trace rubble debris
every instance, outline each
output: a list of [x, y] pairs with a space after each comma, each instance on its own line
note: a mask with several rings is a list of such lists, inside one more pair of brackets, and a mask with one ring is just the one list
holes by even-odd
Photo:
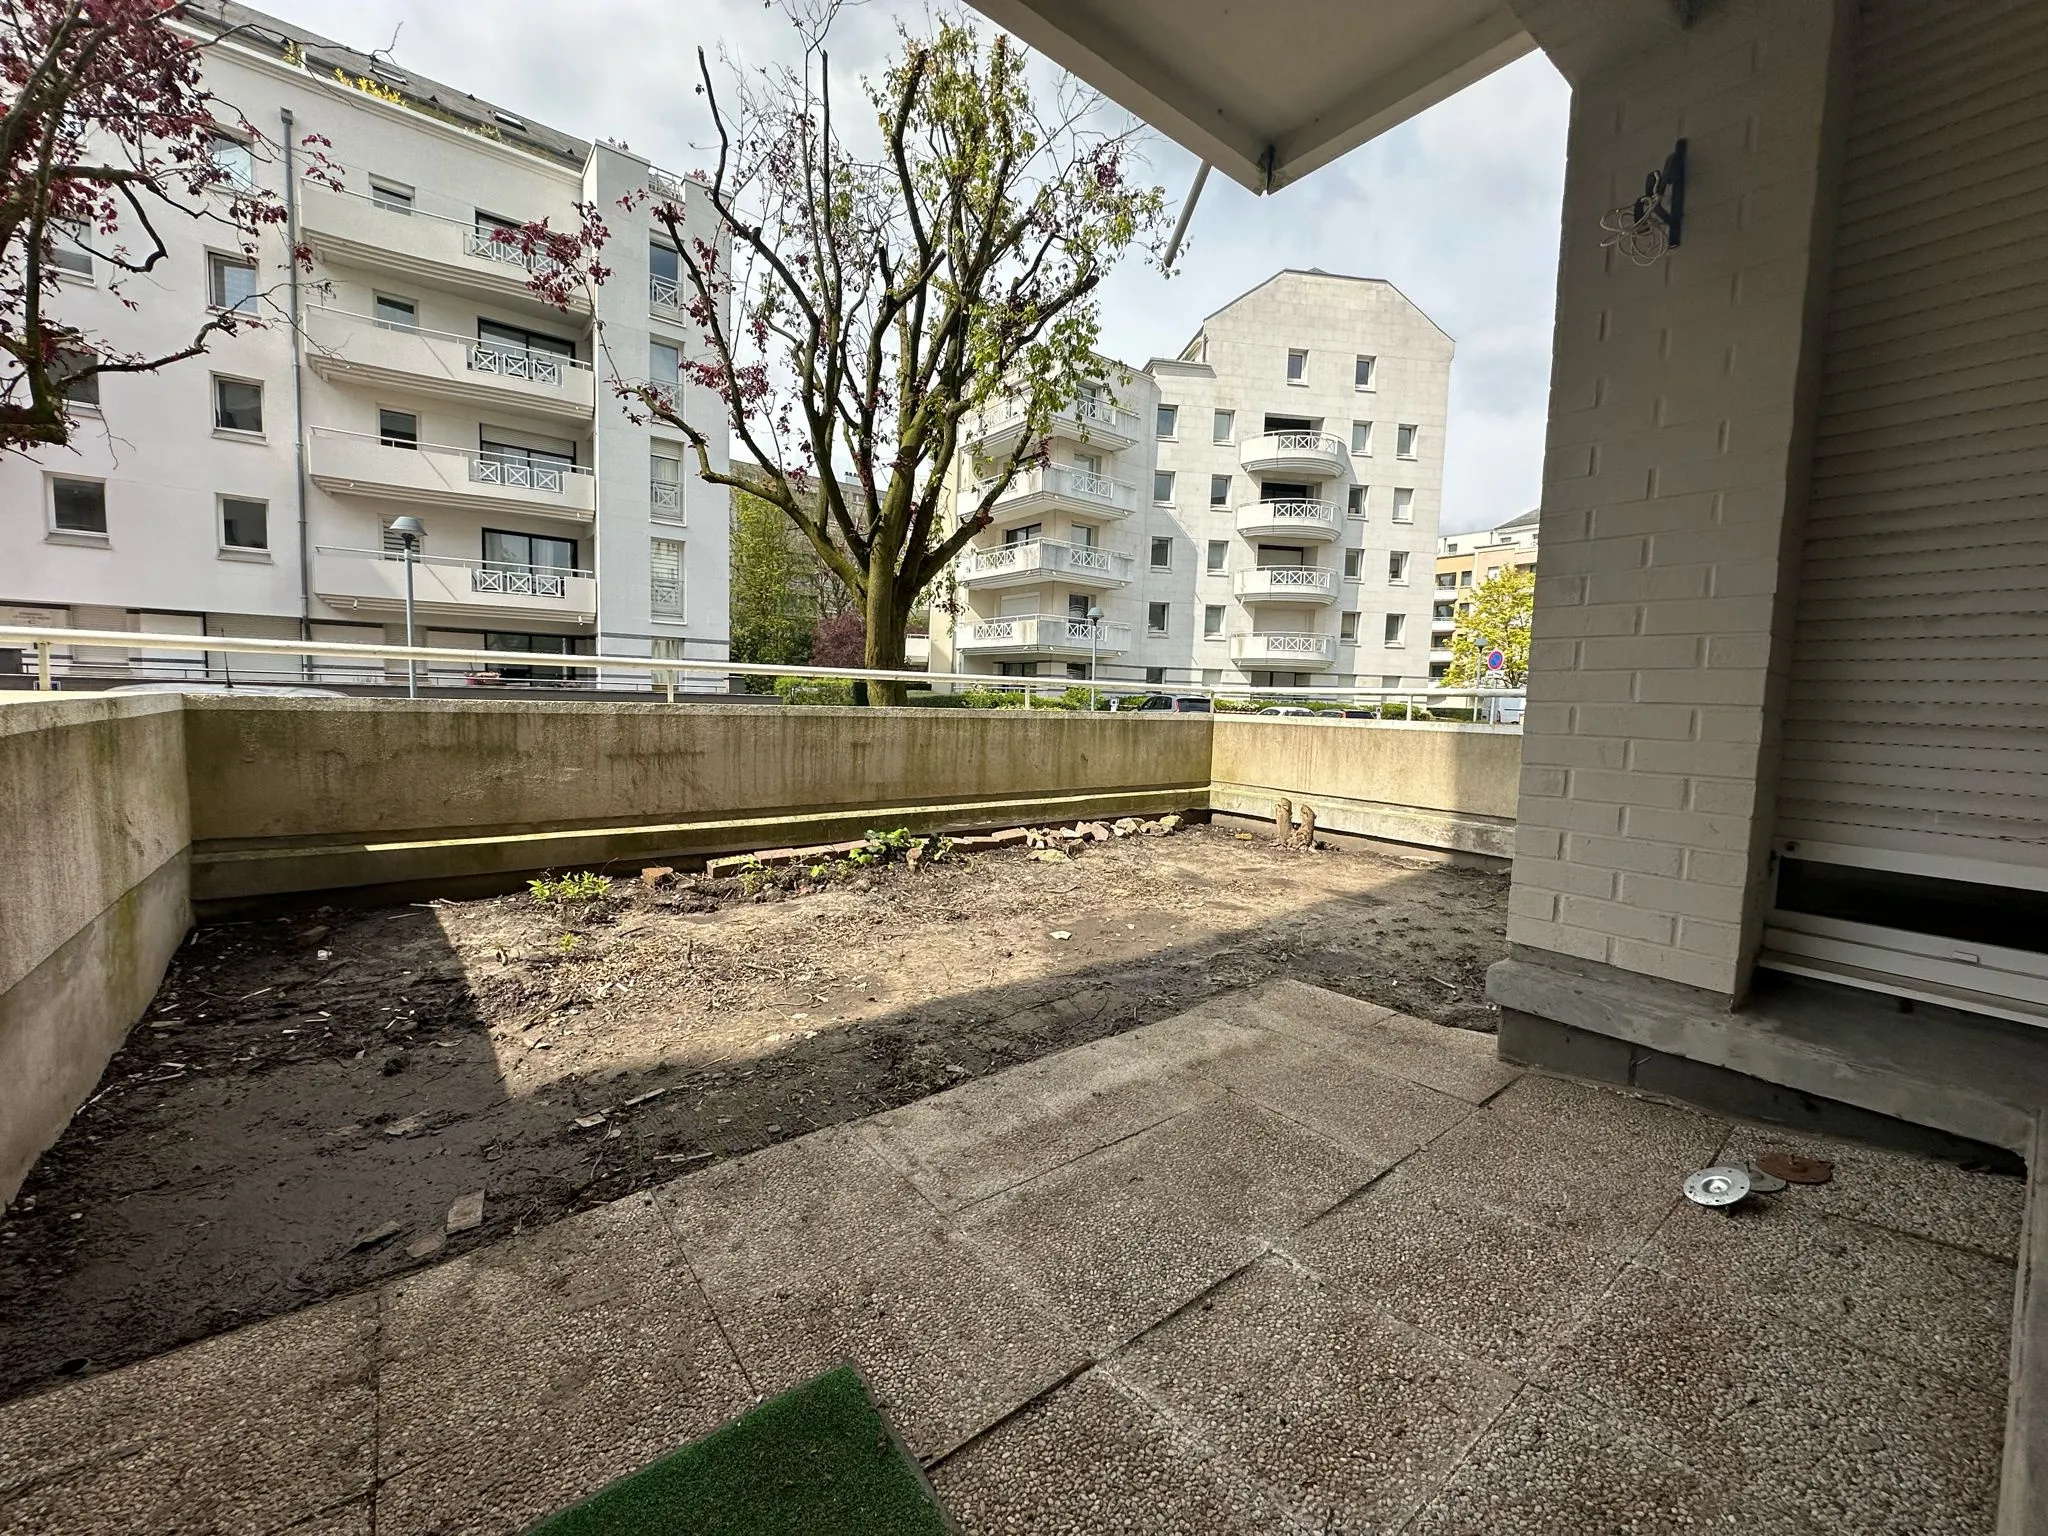
[[1274, 801], [1272, 816], [1275, 838], [1283, 844], [1292, 842], [1293, 833], [1293, 808], [1291, 800], [1284, 798]]
[[1026, 856], [1032, 860], [1047, 863], [1067, 862], [1071, 861], [1071, 855], [1062, 850], [1048, 847], [1038, 849]]
[[1831, 1181], [1834, 1169], [1831, 1161], [1782, 1152], [1769, 1152], [1755, 1158], [1755, 1166], [1767, 1174], [1798, 1184], [1823, 1184]]
[[1106, 842], [1111, 840], [1114, 835], [1108, 825], [1099, 821], [1078, 824], [1076, 830], [1094, 842]]
[[455, 1233], [474, 1229], [482, 1224], [485, 1195], [485, 1190], [478, 1189], [458, 1197], [448, 1208], [444, 1224], [446, 1233]]
[[574, 1128], [578, 1130], [589, 1130], [594, 1129], [605, 1124], [608, 1118], [607, 1114], [601, 1111], [592, 1114], [575, 1117], [572, 1123]]
[[1112, 827], [1112, 832], [1115, 837], [1127, 837], [1137, 833], [1142, 824], [1136, 817], [1125, 817], [1117, 820]]
[[1055, 930], [1051, 932], [1050, 937], [1057, 941], [1065, 941], [1070, 940], [1073, 936], [1070, 930]]
[[417, 1112], [395, 1121], [384, 1127], [384, 1133], [391, 1138], [404, 1137], [423, 1128], [429, 1118], [428, 1112]]
[[388, 1241], [399, 1234], [403, 1229], [402, 1225], [395, 1221], [388, 1221], [383, 1224], [357, 1237], [351, 1245], [351, 1251], [365, 1251], [376, 1247]]
[[404, 1251], [415, 1260], [427, 1258], [440, 1251], [446, 1244], [445, 1233], [434, 1231], [425, 1233], [408, 1243]]
[[672, 883], [676, 875], [675, 868], [666, 866], [650, 866], [642, 869], [639, 876], [641, 885], [647, 889], [655, 889]]
[[[659, 1087], [645, 1092], [625, 1100], [623, 1107], [630, 1108], [652, 1101], [661, 1097], [669, 1091], [667, 1087]], [[803, 1018], [808, 1016], [800, 1013], [794, 1016], [798, 1018]]]

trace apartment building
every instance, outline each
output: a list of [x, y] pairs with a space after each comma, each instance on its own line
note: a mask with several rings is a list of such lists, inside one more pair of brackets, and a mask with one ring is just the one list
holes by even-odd
[[[1386, 281], [1283, 270], [1210, 316], [1180, 354], [1123, 371], [1054, 420], [1047, 461], [1030, 469], [995, 506], [995, 521], [958, 564], [954, 614], [934, 614], [933, 667], [1005, 675], [1109, 679], [1255, 686], [1418, 687], [1427, 679], [1431, 590], [1423, 564], [1436, 543], [1452, 340]], [[977, 483], [1020, 428], [1013, 412], [998, 408], [967, 442], [958, 474], [961, 508], [978, 505]]]
[[[243, 308], [265, 322], [157, 375], [101, 378], [72, 448], [0, 463], [0, 613], [8, 623], [190, 635], [189, 649], [74, 648], [57, 661], [119, 676], [300, 674], [301, 660], [207, 652], [206, 636], [403, 643], [405, 564], [396, 518], [416, 518], [415, 632], [422, 645], [503, 652], [502, 665], [452, 664], [434, 680], [590, 678], [559, 658], [583, 654], [726, 658], [729, 533], [725, 491], [696, 480], [673, 433], [631, 421], [608, 385], [612, 376], [668, 382], [725, 459], [723, 404], [680, 375], [695, 338], [682, 309], [675, 255], [649, 214], [622, 214], [619, 198], [650, 187], [683, 204], [695, 237], [716, 238], [716, 221], [694, 187], [614, 145], [583, 141], [238, 5], [191, 8], [188, 24], [226, 35], [207, 48], [206, 83], [277, 145], [324, 137], [339, 190], [223, 126], [217, 149], [246, 178], [286, 199], [314, 266], [293, 276], [285, 230], [268, 232], [252, 261], [203, 221], [163, 220], [169, 256], [149, 281], [129, 280], [125, 310], [86, 251], [69, 253], [62, 297], [67, 312], [119, 345], [167, 351], [192, 335], [211, 308]], [[566, 314], [533, 296], [524, 259], [492, 232], [539, 218], [573, 228], [578, 202], [607, 210], [613, 278]], [[307, 668], [318, 679], [378, 680], [382, 664], [326, 662]]]
[[1470, 593], [1502, 570], [1517, 568], [1534, 572], [1540, 512], [1533, 510], [1495, 528], [1439, 537], [1436, 557], [1434, 601], [1431, 622], [1430, 677], [1440, 680], [1451, 666], [1453, 638], [1470, 606]]

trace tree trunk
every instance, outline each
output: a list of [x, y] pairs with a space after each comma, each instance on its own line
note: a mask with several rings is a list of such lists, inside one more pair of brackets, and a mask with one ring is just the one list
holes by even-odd
[[[909, 605], [899, 601], [893, 569], [871, 569], [866, 610], [864, 666], [879, 670], [901, 670], [905, 667], [906, 631]], [[902, 705], [908, 686], [899, 681], [868, 681], [866, 703], [884, 706]]]

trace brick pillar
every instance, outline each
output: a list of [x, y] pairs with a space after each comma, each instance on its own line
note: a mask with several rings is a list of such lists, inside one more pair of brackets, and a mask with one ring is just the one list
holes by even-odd
[[[1706, 990], [1732, 1005], [1746, 988], [1768, 890], [1767, 861], [1825, 283], [1851, 0], [1707, 5], [1689, 27], [1669, 0], [1515, 0], [1526, 25], [1573, 86], [1536, 605], [1509, 937], [1521, 959], [1567, 956]], [[1631, 200], [1682, 135], [1690, 142], [1683, 247], [1648, 268], [1602, 246], [1601, 214]]]

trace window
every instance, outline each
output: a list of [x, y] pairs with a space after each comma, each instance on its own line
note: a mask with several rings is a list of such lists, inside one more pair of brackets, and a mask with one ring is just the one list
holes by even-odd
[[1353, 421], [1351, 425], [1351, 453], [1355, 455], [1370, 455], [1371, 451], [1372, 421]]
[[[382, 524], [381, 549], [386, 558], [399, 558], [406, 552], [407, 538], [393, 528], [389, 519]], [[426, 549], [425, 533], [412, 534], [412, 552], [415, 557], [423, 555]]]
[[573, 359], [575, 355], [574, 343], [556, 336], [480, 318], [477, 323], [479, 344], [495, 351], [517, 354], [545, 354]]
[[51, 483], [52, 507], [52, 526], [56, 531], [105, 537], [108, 532], [104, 486], [101, 482], [52, 477]]
[[1405, 615], [1390, 613], [1385, 616], [1384, 633], [1384, 644], [1388, 647], [1401, 647], [1404, 643]]
[[1071, 620], [1089, 621], [1092, 604], [1090, 599], [1086, 594], [1070, 593], [1067, 599], [1067, 616]]
[[1153, 499], [1156, 504], [1172, 504], [1174, 491], [1174, 471], [1156, 471], [1154, 475]]
[[386, 409], [379, 409], [379, 439], [383, 445], [416, 450], [419, 443], [418, 418], [412, 413]]
[[650, 455], [650, 512], [656, 520], [680, 523], [684, 519], [683, 462], [680, 452], [662, 445], [654, 445]]
[[1162, 602], [1148, 603], [1147, 616], [1148, 633], [1153, 636], [1164, 636], [1168, 634], [1169, 604]]
[[1433, 618], [1438, 621], [1451, 622], [1455, 617], [1455, 607], [1453, 603], [1447, 602], [1439, 602], [1434, 605], [1433, 612]]
[[1071, 679], [1086, 679], [1088, 675], [1088, 668], [1084, 663], [1066, 663], [1066, 675]]
[[216, 375], [214, 379], [214, 427], [218, 431], [260, 434], [263, 430], [263, 396], [261, 383], [227, 378]]
[[1070, 541], [1077, 546], [1084, 548], [1093, 548], [1097, 546], [1099, 529], [1093, 525], [1075, 523], [1070, 525]]
[[254, 160], [251, 146], [241, 139], [229, 134], [216, 132], [210, 139], [209, 153], [214, 167], [234, 186], [245, 189], [254, 187]]
[[1004, 545], [1035, 544], [1041, 541], [1043, 526], [1040, 522], [1006, 529], [1003, 534]]
[[374, 301], [374, 321], [378, 328], [399, 331], [412, 331], [418, 328], [417, 306], [414, 301], [379, 294]]
[[1375, 357], [1361, 355], [1356, 357], [1354, 363], [1354, 388], [1361, 391], [1369, 390], [1374, 387]]
[[1470, 570], [1465, 570], [1459, 573], [1459, 586], [1468, 588], [1473, 585], [1473, 572]]
[[[573, 637], [563, 636], [487, 633], [484, 638], [484, 650], [518, 655], [544, 655], [565, 656], [575, 654]], [[560, 666], [536, 665], [508, 662], [494, 664], [494, 669], [503, 679], [526, 681], [560, 681], [570, 677], [569, 669]]]
[[87, 233], [84, 226], [71, 223], [59, 223], [52, 229], [50, 263], [60, 273], [91, 279], [94, 272], [92, 255], [85, 248]]
[[1165, 682], [1165, 669], [1161, 667], [1146, 667], [1144, 681], [1149, 684], [1159, 684]]
[[1228, 540], [1212, 540], [1207, 543], [1206, 560], [1206, 570], [1212, 574], [1222, 573], [1226, 569], [1229, 545]]
[[209, 300], [211, 307], [218, 310], [253, 314], [257, 309], [255, 264], [244, 259], [215, 254], [209, 256]]
[[1171, 439], [1176, 436], [1178, 409], [1176, 405], [1162, 404], [1157, 407], [1156, 420], [1156, 437], [1163, 439]]
[[1225, 619], [1225, 608], [1221, 605], [1205, 605], [1204, 612], [1203, 632], [1205, 639], [1217, 639], [1222, 637]]
[[1232, 482], [1232, 476], [1228, 474], [1216, 474], [1211, 476], [1209, 503], [1212, 508], [1225, 508], [1229, 504]]
[[220, 501], [222, 547], [230, 550], [267, 551], [267, 503], [258, 500], [224, 497]]
[[1389, 554], [1389, 583], [1406, 584], [1408, 577], [1409, 553], [1402, 551], [1396, 551]]
[[1218, 444], [1229, 444], [1234, 438], [1234, 410], [1219, 409], [1213, 412], [1212, 427], [1212, 441]]
[[678, 251], [669, 246], [658, 242], [650, 242], [649, 251], [650, 279], [650, 299], [652, 303], [674, 308], [682, 307]]
[[1356, 611], [1345, 611], [1340, 616], [1340, 640], [1347, 643], [1355, 643], [1358, 637], [1360, 613]]
[[563, 491], [566, 475], [575, 468], [575, 454], [495, 441], [482, 437], [480, 432], [479, 455], [472, 473], [485, 482], [555, 493]]
[[684, 616], [684, 546], [683, 541], [657, 538], [650, 541], [650, 607], [653, 614], [678, 619]]
[[1397, 427], [1397, 456], [1404, 458], [1412, 458], [1417, 455], [1418, 427], [1412, 424], [1403, 424]]
[[999, 675], [1010, 677], [1035, 677], [1039, 675], [1039, 662], [998, 662]]
[[414, 194], [411, 188], [395, 182], [371, 180], [371, 200], [376, 207], [407, 215], [414, 211]]
[[1173, 541], [1170, 537], [1153, 537], [1150, 542], [1150, 565], [1153, 570], [1171, 570]]
[[1407, 488], [1397, 488], [1393, 494], [1392, 521], [1399, 523], [1408, 523], [1413, 521], [1413, 512], [1414, 490]]
[[99, 375], [95, 372], [87, 373], [97, 360], [93, 353], [74, 349], [60, 350], [51, 368], [52, 380], [60, 385], [65, 402], [73, 409], [95, 414], [100, 407]]
[[1308, 354], [1306, 350], [1290, 350], [1287, 355], [1286, 380], [1289, 384], [1296, 385], [1305, 384], [1306, 365]]
[[504, 590], [539, 596], [563, 596], [563, 577], [576, 569], [577, 543], [570, 539], [488, 529], [482, 530], [482, 552], [485, 574], [533, 579], [514, 585], [500, 583]]
[[1344, 553], [1344, 578], [1351, 580], [1361, 579], [1363, 551], [1359, 549], [1347, 549]]
[[650, 357], [649, 374], [650, 382], [666, 395], [672, 407], [680, 382], [680, 369], [681, 353], [677, 347], [663, 342], [655, 341], [650, 343]]
[[1347, 514], [1352, 517], [1362, 518], [1366, 516], [1368, 487], [1355, 485], [1347, 489]]

